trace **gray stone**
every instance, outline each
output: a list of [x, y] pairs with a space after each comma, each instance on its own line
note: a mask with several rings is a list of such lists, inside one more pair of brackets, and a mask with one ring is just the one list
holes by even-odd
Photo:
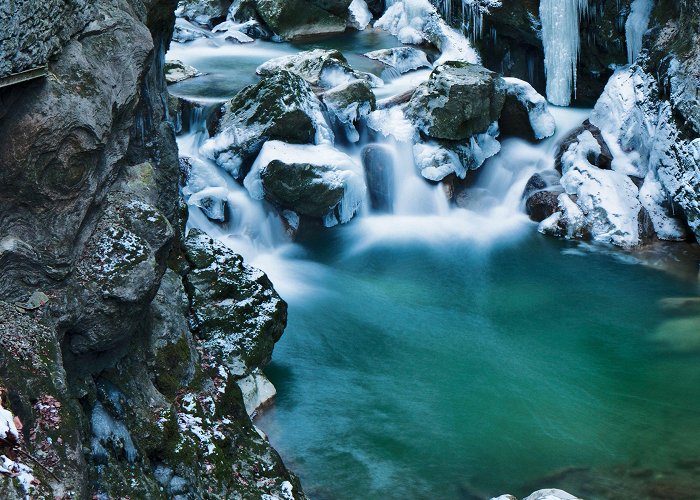
[[416, 125], [422, 133], [431, 138], [453, 140], [462, 140], [487, 131], [492, 123], [498, 120], [505, 100], [505, 82], [496, 74], [478, 65], [458, 62], [449, 62], [435, 69], [427, 82], [418, 87], [407, 107], [406, 114]]

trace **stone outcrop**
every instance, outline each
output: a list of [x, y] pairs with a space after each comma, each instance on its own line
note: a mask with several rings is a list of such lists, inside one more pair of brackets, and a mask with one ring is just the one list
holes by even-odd
[[[197, 281], [205, 272], [183, 244], [184, 219], [178, 192], [179, 165], [173, 125], [169, 124], [163, 60], [174, 28], [176, 0], [131, 0], [120, 2], [71, 0], [38, 2], [16, 0], [0, 7], [0, 75], [48, 63], [48, 77], [0, 89], [0, 240], [0, 399], [23, 425], [14, 443], [0, 450], [7, 457], [29, 452], [36, 461], [22, 461], [35, 483], [0, 478], [2, 498], [47, 497], [171, 498], [204, 496], [304, 498], [300, 485], [249, 419], [258, 404], [275, 393], [260, 371], [283, 329], [285, 308], [265, 277], [230, 254], [217, 272], [218, 283], [231, 285], [216, 296], [198, 293]], [[208, 325], [216, 322], [236, 352], [223, 353]], [[265, 323], [259, 313], [269, 305], [271, 320]], [[201, 195], [204, 208], [215, 209]]]

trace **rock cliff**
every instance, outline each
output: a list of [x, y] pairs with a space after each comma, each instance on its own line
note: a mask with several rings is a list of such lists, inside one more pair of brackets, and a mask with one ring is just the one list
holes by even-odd
[[[19, 499], [27, 495], [50, 497], [198, 498], [205, 494], [230, 498], [269, 495], [280, 498], [303, 497], [301, 487], [248, 417], [269, 391], [261, 371], [286, 323], [286, 307], [263, 274], [244, 265], [234, 253], [224, 256], [218, 273], [230, 281], [211, 298], [201, 280], [209, 279], [194, 255], [217, 253], [205, 236], [184, 241], [182, 229], [186, 215], [180, 207], [178, 189], [179, 165], [174, 130], [168, 119], [164, 58], [173, 31], [176, 0], [49, 0], [45, 1], [13, 0], [0, 6], [0, 77], [47, 65], [47, 76], [0, 88], [0, 319], [0, 382], [3, 411], [14, 417], [17, 432], [0, 439], [0, 452], [7, 460], [0, 476], [0, 496]], [[225, 331], [236, 349], [227, 351], [215, 340]], [[269, 309], [268, 320], [260, 321], [259, 310], [241, 305], [253, 303]], [[211, 317], [212, 300], [228, 306]]]

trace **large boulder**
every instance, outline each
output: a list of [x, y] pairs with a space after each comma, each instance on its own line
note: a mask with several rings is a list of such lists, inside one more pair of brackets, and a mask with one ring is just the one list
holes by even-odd
[[355, 80], [348, 83], [340, 85], [329, 90], [323, 94], [322, 99], [333, 119], [336, 127], [341, 128], [348, 141], [355, 143], [359, 141], [360, 137], [357, 127], [360, 120], [366, 118], [376, 107], [376, 99], [369, 85], [364, 80]]
[[328, 33], [343, 32], [346, 28], [349, 8], [351, 0], [255, 0], [256, 9], [261, 18], [276, 34], [286, 39], [291, 39], [301, 36]]
[[224, 365], [233, 377], [243, 378], [270, 361], [274, 345], [280, 338], [286, 325], [287, 305], [278, 295], [268, 277], [261, 271], [245, 264], [242, 257], [199, 230], [192, 229], [185, 240], [186, 257], [191, 267], [185, 279], [185, 285], [189, 296], [192, 313], [190, 320], [191, 329], [200, 341], [202, 347]]
[[328, 49], [313, 49], [296, 54], [278, 57], [265, 62], [256, 69], [256, 73], [263, 77], [268, 77], [281, 70], [289, 71], [300, 76], [314, 87], [331, 88], [357, 79], [364, 80], [373, 86], [380, 86], [383, 82], [374, 75], [356, 71], [349, 65], [346, 59], [340, 51]]
[[299, 214], [323, 219], [324, 225], [329, 226], [349, 221], [358, 209], [364, 199], [365, 187], [359, 172], [359, 167], [352, 158], [328, 145], [310, 146], [289, 145], [278, 141], [271, 141], [266, 143], [243, 184], [254, 199], [266, 199], [283, 208], [291, 210]]
[[218, 133], [203, 145], [202, 152], [214, 160], [235, 178], [241, 178], [267, 140], [278, 140], [298, 144], [308, 144], [332, 141], [333, 135], [323, 115], [321, 103], [303, 78], [291, 72], [282, 70], [276, 72], [257, 84], [245, 88], [224, 106], [225, 110], [218, 128]]
[[487, 131], [492, 123], [498, 120], [505, 100], [506, 85], [503, 79], [496, 74], [479, 65], [459, 62], [448, 62], [435, 69], [427, 82], [418, 87], [407, 107], [406, 114], [423, 134], [431, 138], [459, 141]]

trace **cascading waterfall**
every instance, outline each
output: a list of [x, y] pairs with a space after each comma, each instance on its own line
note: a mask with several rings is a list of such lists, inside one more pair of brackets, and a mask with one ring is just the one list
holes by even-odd
[[572, 92], [575, 97], [576, 89], [577, 66], [580, 47], [580, 18], [588, 14], [588, 0], [542, 0], [540, 4], [540, 16], [542, 23], [542, 36], [545, 58], [546, 92], [548, 100], [554, 105], [567, 106], [571, 103]]
[[628, 63], [631, 64], [635, 62], [641, 51], [643, 35], [647, 30], [652, 9], [653, 9], [653, 0], [634, 0], [631, 5], [631, 11], [625, 24], [625, 29], [627, 48]]

